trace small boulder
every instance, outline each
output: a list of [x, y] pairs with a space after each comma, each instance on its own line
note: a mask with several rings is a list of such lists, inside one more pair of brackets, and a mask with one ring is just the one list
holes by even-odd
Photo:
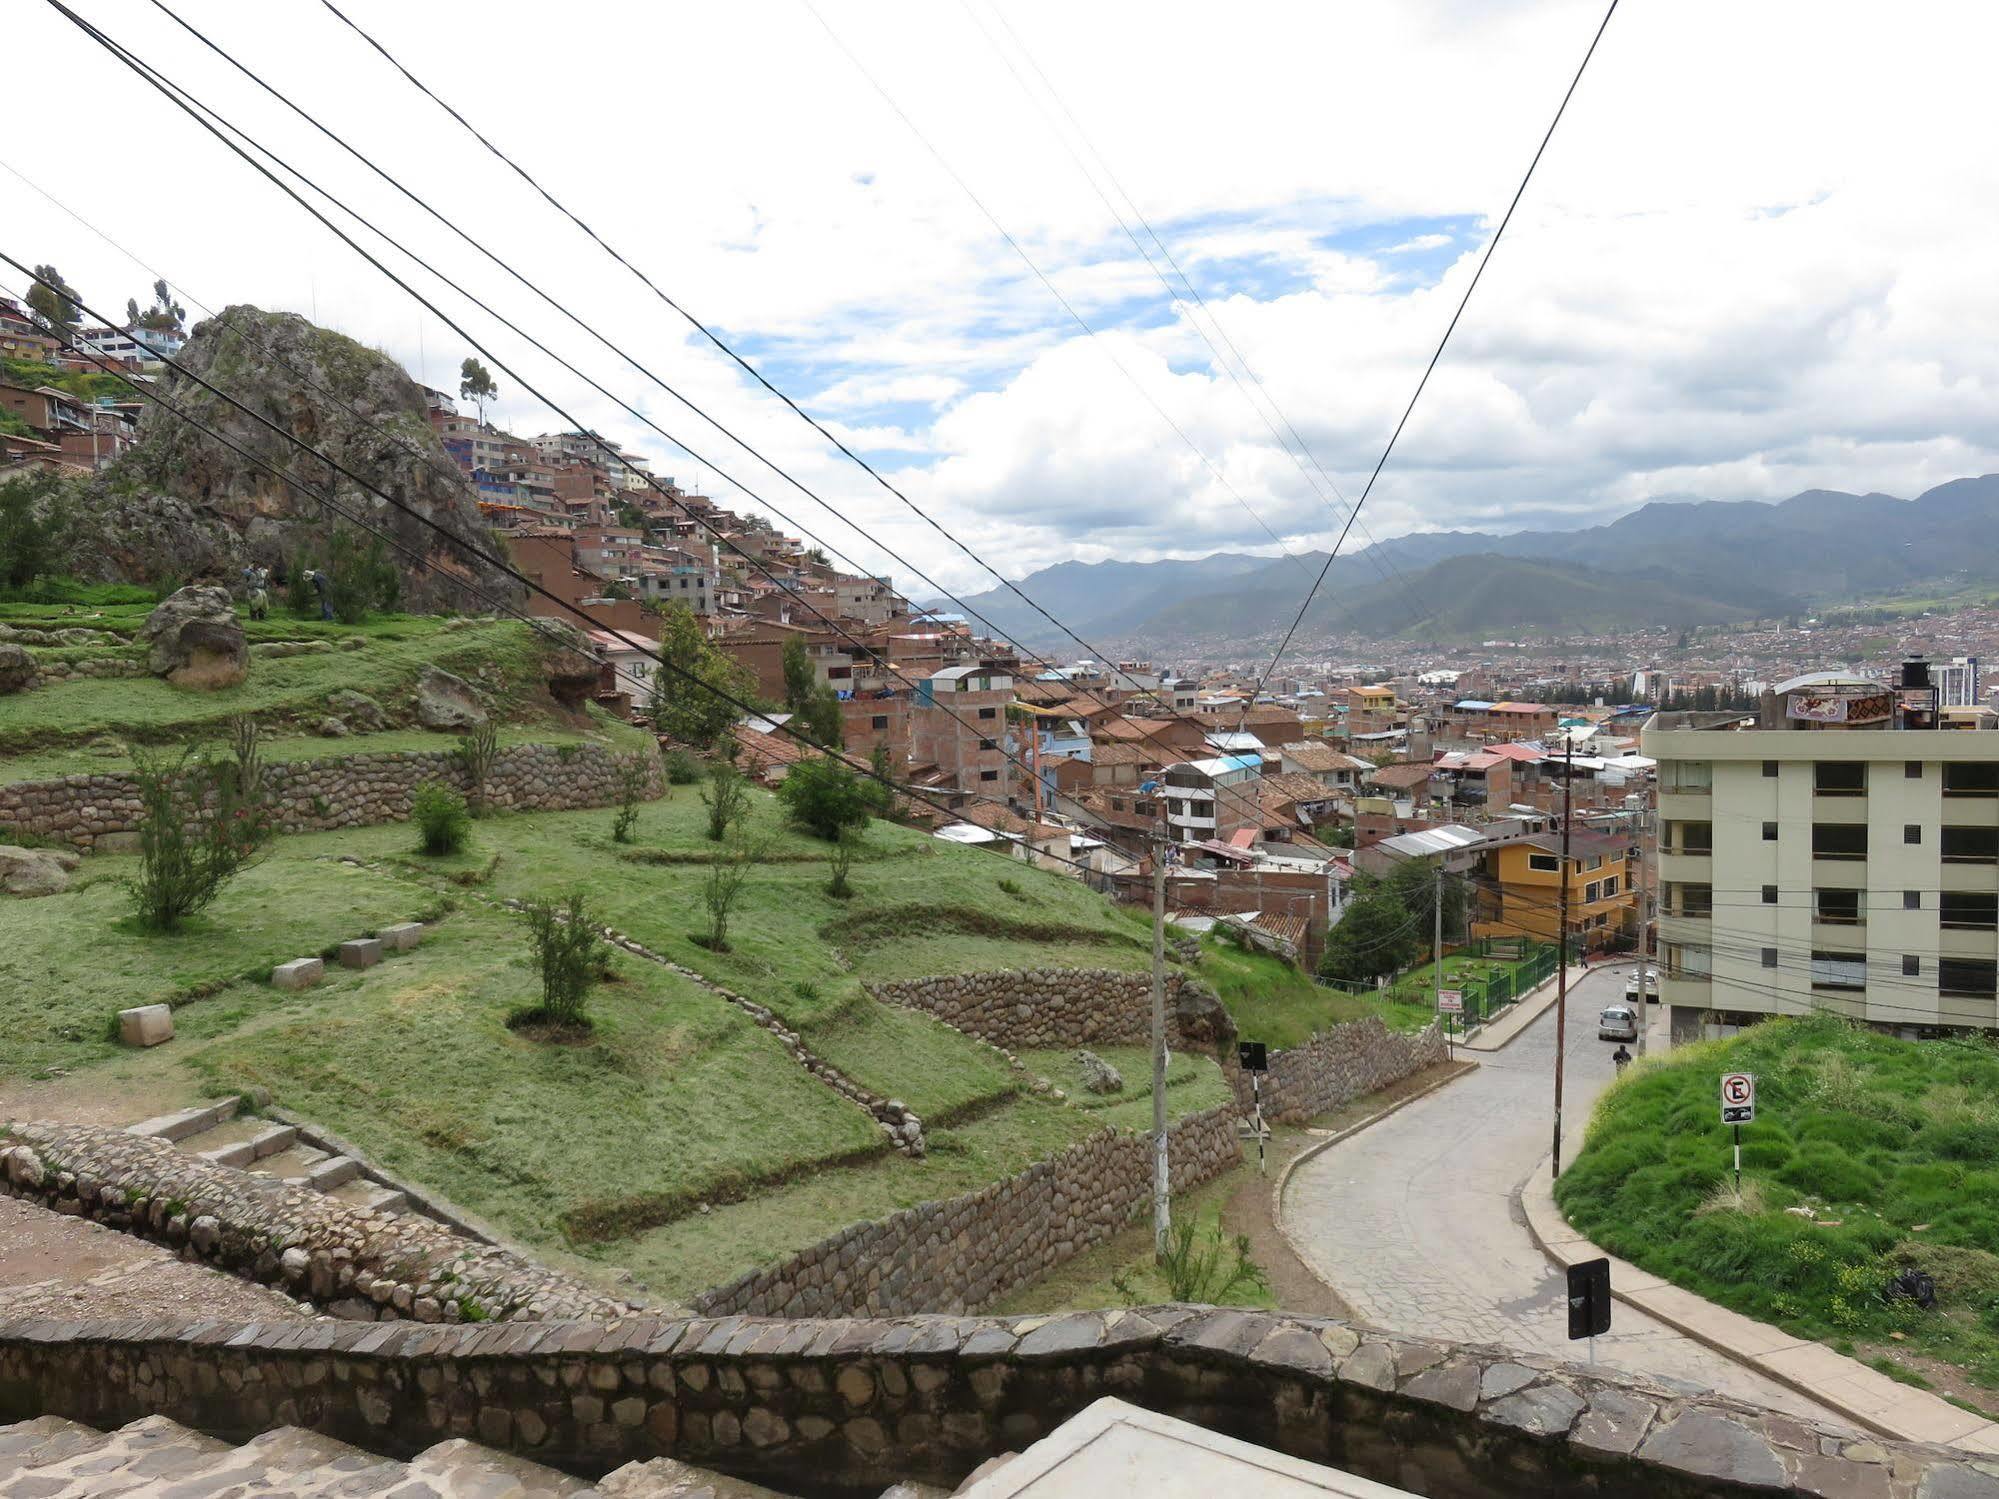
[[13, 895], [31, 897], [56, 894], [66, 888], [71, 873], [80, 862], [80, 856], [70, 850], [34, 849], [11, 845], [0, 845], [0, 891]]
[[1120, 1072], [1111, 1064], [1090, 1050], [1081, 1048], [1075, 1055], [1084, 1089], [1095, 1094], [1114, 1094], [1124, 1090], [1124, 1081]]
[[383, 943], [377, 939], [353, 939], [338, 944], [338, 959], [343, 967], [359, 970], [369, 968], [381, 962], [383, 955]]
[[33, 656], [21, 645], [10, 643], [0, 643], [0, 696], [25, 690], [33, 684], [37, 676], [37, 667]]
[[347, 723], [337, 716], [328, 716], [322, 719], [318, 727], [318, 732], [322, 737], [333, 738], [347, 737], [350, 732]]
[[119, 1040], [128, 1046], [149, 1047], [161, 1044], [174, 1038], [174, 1026], [171, 1008], [164, 1004], [153, 1004], [118, 1011]]
[[379, 702], [366, 694], [348, 689], [340, 689], [328, 694], [325, 702], [332, 713], [349, 724], [364, 732], [376, 732], [386, 727], [386, 716]]
[[273, 968], [270, 981], [275, 988], [288, 991], [298, 991], [317, 985], [324, 977], [324, 961], [317, 957], [296, 959]]
[[153, 610], [138, 638], [150, 646], [149, 671], [177, 686], [204, 689], [232, 686], [243, 681], [249, 657], [244, 631], [235, 614], [229, 593], [221, 587], [191, 586], [177, 591]]
[[459, 731], [486, 723], [487, 714], [471, 684], [461, 678], [432, 665], [425, 665], [416, 685], [416, 710], [419, 723], [428, 730]]

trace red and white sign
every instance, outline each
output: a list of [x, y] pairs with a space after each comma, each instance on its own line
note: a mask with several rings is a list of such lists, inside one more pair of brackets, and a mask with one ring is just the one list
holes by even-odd
[[1463, 1013], [1463, 1001], [1462, 990], [1440, 990], [1437, 999], [1437, 1007], [1440, 1012], [1459, 1014]]
[[1755, 1114], [1755, 1080], [1752, 1074], [1741, 1073], [1724, 1074], [1720, 1082], [1721, 1119], [1724, 1124], [1739, 1124], [1752, 1122]]

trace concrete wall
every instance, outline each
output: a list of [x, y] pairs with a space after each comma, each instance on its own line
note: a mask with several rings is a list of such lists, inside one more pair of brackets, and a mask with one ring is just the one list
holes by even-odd
[[[742, 1313], [796, 1317], [974, 1311], [988, 1305], [1130, 1225], [1151, 1200], [1150, 1138], [1107, 1129], [1017, 1174], [960, 1197], [918, 1205], [885, 1219], [857, 1224], [783, 1261], [694, 1298], [695, 1309], [710, 1315]], [[1241, 1161], [1235, 1109], [1226, 1105], [1184, 1118], [1168, 1128], [1173, 1190], [1183, 1192]]]
[[1496, 1350], [1407, 1339], [1317, 1319], [1207, 1308], [1155, 1307], [1049, 1318], [785, 1321], [743, 1318], [427, 1327], [329, 1322], [164, 1328], [157, 1322], [0, 1321], [0, 1423], [54, 1414], [106, 1428], [153, 1413], [237, 1442], [281, 1423], [301, 1424], [385, 1454], [406, 1456], [447, 1437], [471, 1438], [594, 1478], [627, 1461], [666, 1454], [743, 1475], [792, 1493], [873, 1495], [899, 1479], [954, 1484], [989, 1456], [1023, 1447], [1107, 1393], [1250, 1441], [1440, 1499], [1680, 1499], [1757, 1493], [1895, 1499], [1989, 1499], [1999, 1484], [1965, 1452], [1880, 1441], [1737, 1404], [1699, 1391]]
[[[407, 819], [414, 790], [432, 780], [461, 790], [468, 784], [454, 746], [425, 751], [385, 751], [269, 764], [264, 781], [281, 831], [297, 832], [366, 825]], [[613, 751], [593, 743], [568, 746], [521, 744], [501, 748], [488, 779], [488, 799], [497, 808], [522, 811], [567, 810], [611, 804], [618, 799], [617, 769], [636, 753], [651, 763], [648, 795], [658, 795], [662, 779], [656, 750]], [[137, 782], [127, 773], [104, 773], [0, 785], [0, 826], [89, 849], [104, 835], [136, 832], [140, 808]]]

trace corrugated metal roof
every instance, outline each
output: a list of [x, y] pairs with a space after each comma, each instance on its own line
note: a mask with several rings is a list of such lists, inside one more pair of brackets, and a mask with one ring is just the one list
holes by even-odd
[[1419, 858], [1462, 851], [1485, 842], [1486, 835], [1474, 829], [1457, 825], [1446, 826], [1410, 832], [1379, 840], [1378, 846], [1402, 857]]

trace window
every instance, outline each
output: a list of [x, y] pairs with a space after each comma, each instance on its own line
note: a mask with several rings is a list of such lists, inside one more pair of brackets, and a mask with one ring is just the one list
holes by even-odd
[[1946, 826], [1941, 831], [1941, 858], [1944, 863], [1999, 863], [1999, 828], [1955, 827]]
[[1540, 853], [1529, 854], [1528, 863], [1531, 870], [1546, 872], [1558, 872], [1560, 867], [1560, 859], [1555, 855]]
[[1820, 889], [1815, 892], [1816, 908], [1815, 916], [1819, 922], [1830, 924], [1857, 925], [1862, 923], [1861, 891], [1857, 889]]
[[887, 715], [872, 715], [871, 720], [871, 730], [886, 730], [889, 726], [889, 719]]
[[1703, 761], [1665, 762], [1660, 768], [1663, 775], [1661, 790], [1679, 794], [1708, 795], [1711, 791], [1711, 763]]
[[993, 751], [997, 749], [997, 745], [996, 741], [989, 739], [983, 739], [979, 741], [979, 747], [980, 751]]
[[1766, 821], [1761, 824], [1761, 834], [1763, 841], [1777, 841], [1779, 824], [1773, 821]]
[[1999, 997], [1999, 964], [1992, 960], [1944, 958], [1938, 961], [1938, 991], [1944, 995], [1990, 999]]
[[1590, 882], [1585, 887], [1583, 899], [1585, 904], [1593, 903], [1601, 899], [1601, 882]]
[[997, 770], [984, 770], [980, 772], [980, 780], [983, 782], [992, 782], [997, 780], [999, 774]]
[[1999, 894], [1945, 891], [1939, 895], [1939, 925], [1946, 928], [1981, 930], [1999, 930]]
[[1778, 904], [1779, 887], [1771, 884], [1761, 886], [1761, 900], [1764, 905], [1774, 905]]
[[997, 709], [990, 707], [982, 707], [977, 710], [977, 717], [982, 720], [991, 720], [996, 717]]
[[1864, 794], [1867, 768], [1864, 762], [1819, 762], [1814, 767], [1814, 792], [1821, 796], [1858, 796]]
[[1683, 821], [1673, 825], [1677, 833], [1675, 852], [1692, 855], [1709, 855], [1712, 851], [1712, 823]]
[[1905, 779], [1921, 779], [1923, 774], [1923, 762], [1916, 760], [1905, 761]]
[[1922, 841], [1922, 832], [1921, 825], [1915, 824], [1907, 824], [1904, 828], [1904, 842], [1908, 845], [1919, 845]]
[[1766, 969], [1775, 969], [1778, 965], [1778, 949], [1771, 947], [1765, 947], [1760, 950], [1761, 958], [1761, 966]]
[[1999, 761], [1970, 763], [1946, 763], [1942, 769], [1942, 785], [1944, 797], [1999, 797]]
[[1814, 824], [1812, 832], [1812, 852], [1815, 859], [1833, 859], [1854, 860], [1865, 859], [1867, 852], [1867, 827], [1863, 824]]
[[1669, 889], [1669, 907], [1674, 915], [1703, 917], [1711, 915], [1713, 902], [1712, 885], [1705, 883], [1676, 882]]
[[1921, 910], [1921, 892], [1916, 890], [1904, 890], [1904, 910]]
[[1864, 990], [1866, 983], [1865, 953], [1816, 950], [1811, 955], [1810, 980], [1813, 989]]
[[1921, 968], [1920, 956], [1914, 955], [1903, 955], [1902, 960], [1902, 972], [1904, 976], [1920, 976]]
[[1778, 774], [1778, 762], [1774, 760], [1763, 760], [1762, 765], [1762, 774], [1764, 778], [1776, 778]]
[[1603, 898], [1610, 898], [1618, 893], [1620, 881], [1618, 876], [1613, 875], [1606, 878], [1602, 883], [1603, 887], [1601, 893]]

